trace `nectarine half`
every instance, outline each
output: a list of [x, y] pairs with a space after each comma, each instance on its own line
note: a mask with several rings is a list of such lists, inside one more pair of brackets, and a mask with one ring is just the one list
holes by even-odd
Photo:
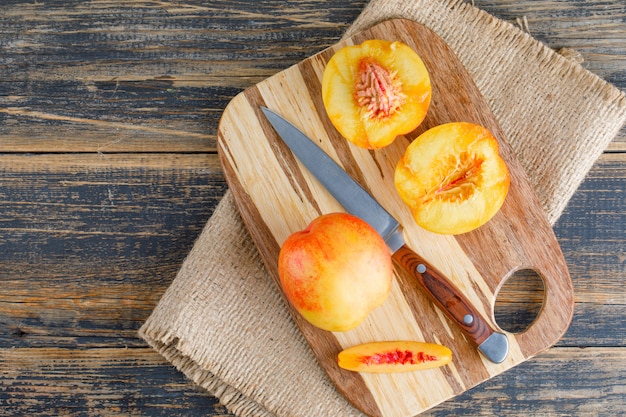
[[370, 149], [380, 148], [389, 145], [397, 136], [411, 132], [423, 121], [429, 107], [432, 92], [429, 74], [422, 60], [412, 48], [402, 42], [373, 39], [365, 41], [361, 45], [346, 46], [336, 52], [325, 66], [322, 81], [322, 98], [328, 117], [341, 135], [359, 147]]
[[409, 145], [396, 167], [394, 180], [396, 188], [402, 200], [408, 205], [417, 224], [430, 231], [442, 234], [459, 234], [468, 232], [479, 227], [488, 221], [498, 212], [505, 200], [510, 184], [510, 178], [507, 165], [500, 155], [498, 142], [489, 130], [477, 124], [462, 122], [454, 122], [437, 126], [423, 133]]

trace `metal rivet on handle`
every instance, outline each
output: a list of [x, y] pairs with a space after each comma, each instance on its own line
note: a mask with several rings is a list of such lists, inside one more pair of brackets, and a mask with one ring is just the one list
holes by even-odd
[[417, 268], [417, 272], [420, 273], [420, 274], [425, 272], [426, 270], [426, 266], [423, 264], [418, 264], [416, 270]]
[[466, 314], [463, 319], [464, 323], [467, 325], [473, 324], [474, 318], [472, 315], [468, 314]]

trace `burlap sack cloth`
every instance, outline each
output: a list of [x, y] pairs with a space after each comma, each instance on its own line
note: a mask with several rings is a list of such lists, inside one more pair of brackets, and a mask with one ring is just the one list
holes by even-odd
[[[141, 336], [188, 377], [217, 397], [232, 412], [240, 416], [300, 416], [304, 417], [353, 416], [360, 415], [335, 389], [320, 367], [290, 316], [272, 279], [266, 274], [256, 248], [243, 225], [231, 195], [227, 193], [195, 244], [174, 281], [140, 331]], [[449, 44], [467, 68], [490, 105], [532, 181], [553, 224], [592, 165], [626, 121], [626, 100], [621, 92], [567, 59], [539, 43], [526, 33], [462, 1], [444, 0], [372, 0], [349, 30], [347, 36], [387, 18], [400, 17], [413, 19], [431, 28]]]

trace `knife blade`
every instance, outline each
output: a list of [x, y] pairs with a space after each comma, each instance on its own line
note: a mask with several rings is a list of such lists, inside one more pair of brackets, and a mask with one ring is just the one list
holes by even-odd
[[486, 358], [495, 363], [501, 363], [506, 359], [509, 349], [508, 337], [503, 333], [495, 330], [473, 306], [465, 296], [436, 268], [406, 245], [399, 222], [341, 167], [316, 144], [295, 126], [280, 115], [265, 107], [261, 106], [262, 111], [279, 136], [309, 171], [347, 211], [370, 224], [383, 238], [391, 251], [393, 260], [419, 283], [421, 287], [450, 319], [459, 326], [466, 336]]

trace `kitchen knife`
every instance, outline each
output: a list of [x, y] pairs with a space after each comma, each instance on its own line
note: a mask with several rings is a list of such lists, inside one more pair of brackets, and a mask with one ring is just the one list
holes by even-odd
[[265, 107], [260, 107], [274, 129], [294, 154], [347, 211], [370, 224], [384, 239], [391, 251], [394, 261], [416, 280], [442, 311], [463, 330], [464, 334], [474, 343], [482, 354], [494, 363], [502, 363], [508, 355], [509, 345], [506, 335], [493, 329], [468, 300], [444, 275], [406, 245], [399, 222], [392, 216], [364, 189], [355, 181], [331, 158], [308, 137], [280, 115]]

